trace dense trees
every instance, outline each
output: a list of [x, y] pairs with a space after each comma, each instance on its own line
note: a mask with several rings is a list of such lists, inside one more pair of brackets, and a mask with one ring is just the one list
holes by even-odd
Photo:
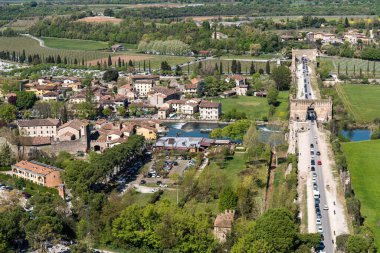
[[141, 41], [138, 46], [138, 50], [141, 52], [151, 54], [173, 55], [187, 55], [191, 52], [190, 47], [190, 46], [179, 40], [170, 40], [164, 41], [157, 40], [148, 42], [144, 41]]
[[0, 105], [0, 119], [1, 119], [8, 123], [16, 119], [17, 112], [18, 112], [17, 108], [13, 105], [11, 104], [5, 103]]
[[108, 69], [110, 70], [106, 70], [103, 75], [103, 80], [107, 81], [105, 82], [117, 81], [119, 76], [119, 75], [118, 71], [113, 69]]
[[298, 229], [293, 216], [292, 213], [285, 209], [270, 209], [254, 222], [249, 229], [248, 233], [240, 238], [230, 251], [234, 253], [241, 252], [285, 252], [295, 252], [300, 246], [305, 247], [310, 251], [311, 248], [317, 246], [320, 240], [320, 235], [318, 234], [306, 236], [298, 234]]
[[172, 204], [166, 202], [162, 202], [157, 205], [149, 205], [142, 207], [135, 205], [130, 206], [124, 210], [120, 216], [113, 221], [113, 226], [112, 233], [119, 241], [121, 245], [132, 246], [142, 248], [161, 250], [168, 249], [181, 252], [208, 252], [216, 247], [215, 243], [209, 228], [210, 224], [207, 215], [203, 214], [193, 214]]
[[280, 66], [272, 70], [271, 77], [275, 82], [278, 90], [285, 90], [289, 89], [292, 80], [291, 73], [291, 72], [289, 68], [285, 66]]
[[243, 120], [239, 120], [231, 124], [230, 124], [222, 129], [218, 128], [216, 128], [211, 132], [210, 136], [213, 138], [218, 138], [227, 137], [236, 140], [242, 140], [244, 135], [251, 124], [252, 123], [248, 120], [244, 119]]

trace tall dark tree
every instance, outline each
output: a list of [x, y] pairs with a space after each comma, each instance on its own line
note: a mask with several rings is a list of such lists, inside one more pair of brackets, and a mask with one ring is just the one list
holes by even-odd
[[350, 26], [348, 18], [346, 17], [344, 21], [344, 27], [347, 28]]
[[110, 54], [108, 57], [108, 66], [112, 66], [112, 59]]
[[237, 61], [236, 60], [232, 60], [231, 67], [231, 72], [234, 74], [238, 73], [237, 72]]
[[239, 61], [237, 61], [236, 73], [241, 74], [241, 62]]
[[250, 75], [252, 75], [256, 73], [256, 70], [253, 62], [252, 60], [250, 67], [250, 72], [249, 70]]
[[266, 63], [266, 74], [268, 74], [268, 76], [271, 72], [270, 66], [270, 62], [268, 60]]

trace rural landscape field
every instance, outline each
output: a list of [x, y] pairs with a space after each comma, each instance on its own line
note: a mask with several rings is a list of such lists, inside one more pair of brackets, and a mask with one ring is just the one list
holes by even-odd
[[380, 87], [376, 85], [370, 85], [348, 84], [338, 85], [336, 88], [340, 97], [348, 110], [356, 120], [361, 123], [367, 122], [367, 123], [371, 122], [375, 119], [380, 117], [379, 110], [380, 112], [380, 105], [378, 99], [380, 95]]
[[361, 201], [363, 217], [365, 217], [365, 224], [369, 226], [374, 232], [376, 240], [376, 245], [380, 247], [380, 227], [379, 229], [380, 216], [379, 212], [380, 206], [380, 191], [379, 187], [380, 173], [379, 161], [380, 153], [380, 141], [376, 140], [377, 141], [367, 141], [355, 143], [343, 143], [343, 150], [347, 158], [349, 168], [352, 178], [353, 189], [360, 200]]
[[215, 1], [205, 0], [174, 1], [149, 0], [0, 0], [0, 253], [23, 252], [46, 253], [357, 253], [375, 253], [380, 251], [380, 24], [380, 0], [290, 0]]

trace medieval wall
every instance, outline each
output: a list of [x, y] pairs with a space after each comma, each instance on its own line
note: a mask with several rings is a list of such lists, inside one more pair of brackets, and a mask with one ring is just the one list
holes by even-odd
[[332, 119], [332, 102], [331, 98], [327, 99], [312, 100], [296, 99], [291, 99], [290, 102], [290, 119], [296, 121], [302, 121], [306, 120], [307, 115], [307, 111], [309, 107], [313, 107], [315, 112], [316, 112], [317, 117], [317, 121], [324, 122], [328, 121]]

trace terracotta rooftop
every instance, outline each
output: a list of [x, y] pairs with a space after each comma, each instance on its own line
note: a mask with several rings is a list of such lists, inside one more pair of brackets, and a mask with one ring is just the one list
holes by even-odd
[[88, 124], [87, 122], [80, 121], [82, 120], [74, 119], [76, 120], [72, 120], [67, 122], [58, 128], [61, 129], [62, 129], [66, 127], [70, 127], [76, 129], [76, 130], [80, 130], [81, 126], [85, 125], [89, 125]]
[[199, 106], [201, 108], [218, 108], [220, 104], [219, 102], [215, 102], [204, 100], [202, 100]]
[[59, 171], [61, 171], [61, 169], [48, 165], [40, 163], [33, 161], [26, 161], [24, 160], [19, 162], [12, 166], [18, 167], [17, 168], [26, 170], [39, 174], [46, 175], [58, 170]]
[[23, 127], [42, 126], [58, 126], [59, 124], [59, 120], [57, 119], [32, 119], [30, 120], [20, 120], [16, 123], [18, 123], [18, 126]]
[[50, 137], [33, 137], [25, 136], [21, 136], [19, 137], [20, 143], [24, 146], [38, 146], [49, 145], [51, 144], [51, 140]]
[[218, 214], [214, 222], [214, 227], [228, 228], [232, 228], [232, 224], [234, 219], [234, 211], [230, 211], [226, 210], [225, 213]]

